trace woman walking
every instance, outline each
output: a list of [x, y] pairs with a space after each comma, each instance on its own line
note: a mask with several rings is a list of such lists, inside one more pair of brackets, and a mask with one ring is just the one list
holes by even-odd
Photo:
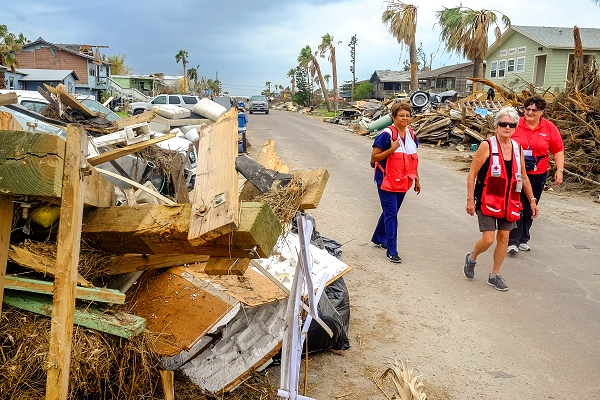
[[414, 190], [418, 195], [421, 189], [418, 171], [418, 158], [417, 153], [418, 141], [415, 134], [409, 126], [412, 108], [408, 102], [399, 102], [392, 105], [391, 112], [393, 124], [384, 129], [374, 142], [371, 158], [371, 163], [375, 164], [375, 179], [382, 209], [382, 213], [372, 238], [372, 242], [380, 247], [385, 249], [388, 260], [394, 263], [401, 263], [401, 258], [398, 253], [397, 244], [398, 219], [397, 215], [406, 193], [414, 185]]
[[508, 287], [499, 272], [506, 253], [510, 231], [516, 226], [516, 222], [520, 217], [522, 206], [520, 193], [525, 192], [525, 199], [531, 203], [532, 219], [539, 215], [530, 182], [525, 173], [525, 164], [522, 148], [511, 137], [515, 131], [519, 117], [516, 111], [511, 106], [500, 110], [495, 117], [495, 125], [496, 135], [482, 142], [474, 156], [467, 179], [467, 199], [466, 212], [472, 216], [477, 214], [479, 225], [482, 236], [476, 243], [472, 252], [466, 253], [463, 271], [465, 276], [472, 280], [474, 276], [474, 270], [478, 256], [488, 250], [496, 237], [496, 244], [493, 257], [493, 267], [487, 282], [498, 290], [507, 291]]

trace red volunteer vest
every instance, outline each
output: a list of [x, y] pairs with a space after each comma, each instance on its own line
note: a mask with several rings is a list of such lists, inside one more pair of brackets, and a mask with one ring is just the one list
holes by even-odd
[[[416, 153], [408, 154], [402, 151], [396, 151], [389, 155], [386, 160], [386, 168], [384, 169], [379, 163], [375, 163], [378, 168], [383, 172], [384, 176], [380, 189], [390, 192], [406, 192], [412, 187], [418, 165], [418, 156]], [[389, 126], [392, 133], [391, 136], [392, 142], [398, 139], [398, 131], [394, 125]], [[408, 126], [412, 142], [415, 138], [415, 132]], [[402, 144], [403, 149], [406, 150], [405, 144]]]
[[[505, 218], [512, 223], [520, 219], [522, 204], [520, 198], [520, 193], [522, 189], [522, 183], [520, 153], [520, 148], [518, 143], [511, 139], [513, 150], [512, 165], [513, 179], [509, 179], [504, 163], [502, 152], [495, 136], [487, 139], [490, 149], [490, 162], [484, 183], [481, 199], [481, 211], [484, 215], [497, 218]], [[510, 189], [508, 186], [510, 180]]]

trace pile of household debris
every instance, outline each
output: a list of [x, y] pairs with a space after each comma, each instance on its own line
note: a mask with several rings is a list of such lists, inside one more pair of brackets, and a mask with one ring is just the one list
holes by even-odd
[[[45, 117], [19, 106], [15, 94], [0, 95], [0, 305], [4, 302], [0, 323], [0, 349], [2, 354], [0, 398], [41, 398], [45, 392], [78, 398], [93, 395], [105, 398], [174, 398], [173, 370], [181, 370], [205, 392], [228, 393], [256, 371], [265, 366], [280, 349], [289, 321], [286, 303], [298, 261], [299, 237], [289, 231], [295, 212], [317, 207], [329, 177], [327, 170], [291, 172], [274, 153], [274, 143], [267, 140], [256, 161], [237, 154], [238, 122], [236, 109], [215, 114], [204, 109], [193, 110], [208, 117], [186, 122], [181, 110], [165, 108], [112, 122], [90, 111], [62, 88], [49, 88], [45, 95], [49, 103]], [[327, 284], [339, 291], [340, 277], [351, 269], [341, 260], [311, 244], [314, 288], [327, 275]], [[344, 323], [330, 301], [329, 308], [334, 310], [330, 329], [341, 326], [327, 346], [347, 349], [347, 312]]]

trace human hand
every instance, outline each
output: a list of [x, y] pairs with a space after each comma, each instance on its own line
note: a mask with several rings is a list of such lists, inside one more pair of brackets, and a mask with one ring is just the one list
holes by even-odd
[[391, 148], [392, 152], [393, 152], [400, 147], [400, 138], [399, 138], [396, 140], [391, 142]]
[[532, 215], [532, 219], [536, 218], [539, 214], [539, 210], [535, 201], [532, 201], [531, 204]]
[[466, 210], [467, 213], [472, 216], [475, 215], [475, 203], [474, 199], [467, 199], [467, 203]]
[[561, 169], [557, 169], [554, 177], [555, 185], [560, 185], [563, 181], [563, 172], [562, 167]]
[[420, 194], [421, 189], [420, 180], [416, 179], [418, 180], [415, 180], [414, 190], [418, 196], [419, 193]]

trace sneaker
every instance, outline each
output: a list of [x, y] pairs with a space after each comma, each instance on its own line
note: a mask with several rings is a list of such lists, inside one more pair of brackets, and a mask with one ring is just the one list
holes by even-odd
[[502, 291], [507, 291], [508, 287], [505, 283], [501, 275], [497, 275], [493, 277], [490, 273], [487, 283], [492, 286], [494, 286], [497, 290]]
[[509, 245], [507, 249], [507, 254], [509, 254], [513, 255], [518, 253], [519, 249], [516, 245]]
[[473, 279], [474, 275], [474, 268], [477, 262], [470, 259], [471, 252], [467, 252], [465, 256], [465, 262], [463, 270], [465, 276], [470, 279]]
[[384, 243], [375, 243], [373, 242], [374, 245], [382, 249], [386, 249], [387, 251], [387, 245]]
[[520, 243], [518, 247], [518, 250], [522, 251], [526, 251], [526, 252], [531, 250], [531, 248], [528, 244], [524, 243]]
[[387, 258], [388, 258], [390, 262], [397, 263], [401, 263], [402, 261], [399, 255], [398, 254], [392, 255], [387, 254]]

